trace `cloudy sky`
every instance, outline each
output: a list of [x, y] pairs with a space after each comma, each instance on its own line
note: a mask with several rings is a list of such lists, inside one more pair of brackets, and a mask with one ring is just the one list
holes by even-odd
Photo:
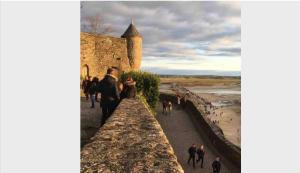
[[143, 37], [143, 50], [142, 69], [148, 71], [161, 74], [223, 75], [240, 75], [241, 63], [241, 11], [239, 2], [154, 2], [134, 2], [83, 2], [81, 9], [81, 25], [85, 23], [85, 16], [91, 16], [99, 14], [102, 18], [103, 25], [112, 27], [114, 30], [110, 35], [120, 37], [133, 19], [135, 25], [140, 33]]

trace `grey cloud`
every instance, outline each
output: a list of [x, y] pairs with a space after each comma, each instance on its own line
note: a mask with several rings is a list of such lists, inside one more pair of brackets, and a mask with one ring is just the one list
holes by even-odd
[[[238, 2], [176, 2], [177, 1], [169, 2], [150, 1], [140, 2], [89, 2], [82, 2], [81, 17], [81, 23], [84, 23], [83, 16], [94, 15], [98, 13], [103, 17], [103, 24], [111, 26], [115, 31], [111, 34], [118, 37], [122, 34], [128, 26], [132, 17], [138, 30], [143, 35], [143, 57], [160, 58], [164, 58], [170, 60], [185, 58], [191, 61], [196, 58], [201, 58], [201, 56], [240, 56], [240, 47], [224, 48], [216, 41], [223, 38], [229, 39], [235, 43], [240, 43], [240, 36], [241, 32], [239, 23], [230, 22], [235, 18], [240, 19], [240, 8]], [[208, 48], [215, 45], [222, 48], [212, 50]], [[170, 43], [179, 43], [177, 44], [168, 44]]]

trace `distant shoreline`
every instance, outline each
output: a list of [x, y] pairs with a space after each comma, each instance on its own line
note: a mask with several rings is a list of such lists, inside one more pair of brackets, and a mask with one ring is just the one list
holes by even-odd
[[171, 77], [169, 78], [174, 77], [189, 77], [204, 78], [241, 78], [241, 75], [231, 75], [233, 76], [229, 75], [184, 75], [186, 74], [181, 75], [165, 74], [157, 74], [158, 76], [163, 77]]
[[159, 68], [153, 67], [143, 67], [142, 65], [141, 69], [142, 71], [146, 71], [157, 74], [158, 75], [168, 75], [173, 76], [171, 75], [180, 76], [241, 76], [241, 71], [237, 70], [237, 71], [216, 70], [200, 70], [176, 69]]
[[241, 85], [241, 77], [225, 76], [198, 76], [192, 75], [188, 76], [172, 75], [173, 76], [167, 75], [161, 75], [160, 78], [161, 84], [176, 84], [184, 86], [226, 86], [231, 87], [235, 86], [240, 87]]

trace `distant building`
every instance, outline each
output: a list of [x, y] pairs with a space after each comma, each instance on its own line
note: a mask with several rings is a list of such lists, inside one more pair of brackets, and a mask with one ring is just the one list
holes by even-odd
[[81, 68], [81, 80], [86, 76], [97, 77], [100, 79], [105, 75], [107, 68], [112, 67], [118, 70], [119, 74], [132, 70], [136, 71], [140, 69], [142, 57], [142, 37], [135, 27], [132, 22], [124, 33], [120, 38], [103, 35], [86, 33], [82, 31], [80, 36], [81, 42], [81, 50], [80, 54]]

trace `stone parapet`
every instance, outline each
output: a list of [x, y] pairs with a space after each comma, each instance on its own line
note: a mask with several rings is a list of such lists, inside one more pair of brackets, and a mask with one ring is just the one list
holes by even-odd
[[119, 105], [112, 115], [91, 140], [92, 141], [84, 146], [81, 151], [81, 172], [88, 173], [100, 172], [105, 173], [119, 173], [123, 172], [134, 173], [150, 172], [157, 173], [181, 173], [184, 171], [178, 162], [173, 150], [166, 137], [161, 127], [153, 115], [149, 112], [144, 104], [139, 99], [124, 99]]

